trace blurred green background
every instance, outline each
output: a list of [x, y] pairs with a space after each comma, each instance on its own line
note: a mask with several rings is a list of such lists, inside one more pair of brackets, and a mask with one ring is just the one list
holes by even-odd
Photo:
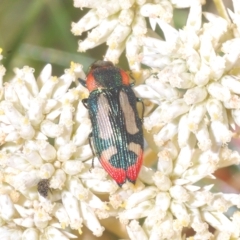
[[36, 69], [37, 75], [46, 63], [51, 63], [53, 66], [53, 75], [62, 75], [64, 69], [69, 67], [70, 61], [83, 62], [88, 66], [95, 60], [95, 57], [91, 57], [91, 53], [78, 53], [77, 50], [79, 37], [75, 37], [70, 31], [71, 21], [78, 21], [85, 12], [73, 7], [73, 2], [71, 1], [54, 0], [48, 1], [38, 1], [20, 0], [16, 1], [0, 0], [0, 46], [3, 50], [4, 59], [1, 61], [8, 71], [5, 80], [7, 79], [13, 74], [12, 69], [16, 67], [22, 68], [23, 66], [28, 65]]

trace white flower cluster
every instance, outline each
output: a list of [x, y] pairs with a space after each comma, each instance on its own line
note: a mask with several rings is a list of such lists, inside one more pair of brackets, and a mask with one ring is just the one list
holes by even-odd
[[87, 0], [89, 1], [81, 0], [74, 0], [74, 6], [80, 8], [90, 8], [87, 14], [76, 23], [72, 22], [72, 33], [75, 35], [81, 35], [83, 32], [91, 30], [85, 40], [79, 42], [79, 46], [78, 51], [82, 52], [95, 47], [105, 42], [108, 46], [108, 49], [103, 60], [109, 60], [116, 64], [120, 56], [126, 47], [126, 55], [131, 69], [139, 69], [141, 57], [141, 51], [142, 39], [147, 33], [147, 22], [145, 18], [149, 18], [150, 24], [155, 26], [155, 19], [160, 18], [164, 21], [171, 22], [173, 15], [173, 7], [181, 8], [190, 6], [190, 0], [185, 1], [179, 0], [172, 1], [166, 0], [153, 0], [149, 1], [143, 0]]
[[[0, 160], [0, 239], [13, 239], [13, 235], [17, 239], [64, 239], [77, 238], [69, 229], [74, 229], [80, 232], [83, 224], [93, 231], [96, 236], [100, 236], [104, 229], [100, 224], [93, 209], [106, 209], [105, 204], [88, 190], [79, 179], [81, 173], [86, 182], [90, 178], [91, 182], [95, 179], [104, 178], [106, 174], [96, 170], [91, 173], [87, 172], [91, 165], [91, 160], [87, 163], [83, 163], [83, 160], [91, 159], [92, 153], [88, 143], [88, 136], [91, 130], [91, 126], [87, 110], [80, 100], [88, 96], [88, 91], [81, 85], [76, 83], [76, 88], [69, 88], [78, 77], [85, 78], [81, 65], [72, 63], [71, 68], [66, 70], [64, 75], [59, 78], [51, 76], [51, 64], [45, 67], [37, 80], [34, 77], [32, 68], [15, 69], [15, 76], [11, 82], [6, 83], [1, 88], [0, 115], [0, 137], [1, 141]], [[1, 79], [4, 71], [1, 65]]]
[[[153, 68], [153, 74], [145, 81], [145, 85], [136, 86], [135, 90], [139, 97], [146, 99], [147, 114], [144, 120], [145, 136], [150, 146], [157, 150], [159, 159], [157, 167], [159, 172], [155, 173], [162, 177], [155, 185], [160, 189], [168, 186], [171, 200], [167, 208], [171, 210], [171, 227], [166, 232], [164, 219], [150, 220], [154, 227], [160, 231], [160, 239], [181, 239], [180, 235], [176, 236], [174, 231], [170, 234], [170, 229], [175, 230], [173, 221], [180, 220], [177, 226], [190, 227], [195, 230], [194, 239], [209, 239], [214, 236], [214, 239], [224, 239], [239, 238], [239, 232], [236, 217], [240, 212], [235, 212], [232, 221], [223, 214], [232, 205], [239, 206], [239, 195], [213, 194], [209, 192], [211, 187], [207, 186], [202, 189], [191, 185], [204, 178], [214, 178], [213, 173], [220, 168], [240, 163], [240, 156], [238, 152], [230, 150], [227, 145], [232, 139], [236, 127], [240, 125], [240, 74], [239, 70], [240, 58], [240, 5], [238, 0], [233, 1], [234, 12], [228, 10], [234, 25], [220, 17], [209, 13], [203, 13], [208, 22], [202, 25], [201, 20], [202, 15], [200, 2], [193, 0], [185, 29], [178, 31], [160, 19], [156, 20], [165, 35], [165, 40], [148, 37], [144, 39], [143, 63]], [[216, 230], [214, 235], [210, 234], [206, 222]], [[145, 232], [147, 228], [145, 221], [143, 225]], [[172, 208], [177, 204], [180, 209]], [[161, 198], [159, 205], [164, 202]], [[152, 236], [150, 231], [147, 236]], [[201, 203], [197, 203], [200, 199]]]
[[[238, 66], [240, 62], [240, 40], [239, 36], [240, 23], [235, 20], [235, 26], [230, 25], [227, 21], [219, 17], [209, 13], [203, 15], [210, 21], [201, 27], [201, 7], [199, 3], [194, 2], [191, 7], [188, 21], [186, 27], [178, 32], [173, 28], [160, 20], [158, 22], [165, 35], [166, 41], [152, 38], [145, 38], [145, 52], [143, 62], [147, 65], [156, 69], [156, 73], [146, 80], [146, 84], [135, 88], [141, 97], [148, 98], [159, 106], [145, 119], [145, 127], [150, 132], [156, 125], [156, 118], [158, 121], [158, 129], [154, 129], [155, 132], [154, 139], [158, 146], [162, 146], [176, 135], [178, 144], [181, 149], [191, 145], [192, 147], [197, 146], [202, 152], [213, 151], [218, 153], [219, 147], [228, 143], [231, 139], [233, 135], [231, 129], [234, 130], [236, 125], [240, 125], [240, 75]], [[235, 13], [230, 11], [233, 20], [239, 18], [237, 14], [240, 10], [237, 1], [234, 1]]]
[[[81, 100], [88, 96], [88, 91], [75, 80], [86, 77], [79, 64], [72, 63], [71, 67], [59, 78], [52, 76], [50, 64], [45, 67], [36, 80], [32, 68], [15, 69], [15, 77], [3, 85], [4, 67], [0, 67], [0, 239], [66, 239], [78, 238], [85, 225], [97, 238], [103, 234], [104, 228], [101, 223], [102, 218], [120, 222], [121, 226], [114, 230], [121, 237], [126, 236], [125, 228], [131, 240], [173, 239], [177, 240], [188, 239], [204, 240], [211, 239], [240, 239], [240, 212], [236, 211], [231, 215], [226, 211], [233, 206], [240, 208], [240, 196], [236, 194], [215, 193], [211, 191], [213, 185], [199, 187], [196, 182], [205, 178], [214, 178], [213, 173], [219, 168], [240, 163], [240, 154], [228, 148], [227, 144], [231, 139], [236, 125], [240, 126], [240, 74], [239, 70], [240, 42], [240, 4], [234, 0], [234, 12], [228, 11], [235, 25], [229, 24], [226, 20], [208, 13], [203, 14], [209, 22], [202, 25], [201, 21], [202, 13], [199, 1], [175, 1], [192, 5], [186, 26], [183, 30], [177, 31], [166, 23], [172, 16], [172, 4], [177, 7], [173, 1], [125, 1], [85, 1], [75, 0], [75, 6], [93, 8], [77, 24], [73, 24], [73, 32], [80, 34], [84, 31], [94, 28], [87, 39], [80, 43], [80, 50], [85, 50], [107, 41], [109, 49], [119, 51], [115, 60], [107, 53], [106, 58], [116, 62], [123, 48], [132, 45], [132, 66], [139, 63], [139, 40], [143, 46], [143, 63], [153, 68], [154, 73], [141, 85], [135, 87], [135, 92], [145, 100], [144, 136], [150, 147], [158, 152], [157, 169], [155, 170], [143, 166], [136, 184], [127, 183], [120, 187], [109, 177], [97, 160], [94, 168], [90, 170], [92, 162], [92, 154], [88, 138], [91, 128], [88, 112]], [[150, 17], [150, 24], [158, 23], [165, 36], [165, 41], [146, 36], [145, 16]], [[185, 237], [187, 227], [195, 231], [193, 236]], [[103, 194], [110, 197], [103, 202]], [[213, 230], [209, 231], [209, 224]], [[0, 49], [0, 61], [2, 57]]]

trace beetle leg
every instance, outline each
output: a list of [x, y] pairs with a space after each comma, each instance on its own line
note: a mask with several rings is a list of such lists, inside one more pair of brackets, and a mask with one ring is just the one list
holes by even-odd
[[90, 170], [90, 172], [93, 167], [94, 169], [94, 156], [96, 156], [96, 154], [95, 154], [92, 142], [92, 133], [90, 133], [89, 138], [89, 144], [92, 151], [93, 156], [92, 161], [92, 166]]
[[88, 109], [88, 107], [87, 103], [88, 99], [86, 98], [84, 99], [82, 99], [82, 104], [83, 102], [84, 107]]
[[86, 86], [86, 81], [80, 78], [78, 78], [78, 80], [85, 88]]
[[143, 102], [141, 98], [136, 98], [137, 103], [138, 102], [141, 102], [142, 106], [142, 112], [141, 121], [143, 122], [144, 115], [145, 107]]

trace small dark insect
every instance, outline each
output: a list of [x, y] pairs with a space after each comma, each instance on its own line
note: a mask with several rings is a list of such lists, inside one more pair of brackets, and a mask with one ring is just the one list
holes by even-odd
[[50, 184], [49, 179], [41, 179], [38, 184], [37, 187], [38, 191], [40, 195], [46, 198], [48, 196], [49, 184]]

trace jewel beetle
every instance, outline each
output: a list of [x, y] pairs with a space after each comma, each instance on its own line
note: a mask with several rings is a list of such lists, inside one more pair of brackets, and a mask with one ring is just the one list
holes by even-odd
[[133, 183], [135, 183], [143, 161], [143, 138], [142, 121], [138, 114], [136, 105], [137, 103], [137, 99], [131, 87], [130, 79], [127, 73], [123, 70], [114, 66], [112, 62], [99, 60], [92, 64], [86, 78], [86, 82], [80, 79], [80, 82], [86, 86], [90, 93], [88, 98], [83, 100], [84, 104], [88, 109], [92, 125], [92, 132], [90, 136], [90, 142], [93, 147], [93, 150], [103, 167], [108, 173], [117, 183], [120, 187], [127, 180]]

